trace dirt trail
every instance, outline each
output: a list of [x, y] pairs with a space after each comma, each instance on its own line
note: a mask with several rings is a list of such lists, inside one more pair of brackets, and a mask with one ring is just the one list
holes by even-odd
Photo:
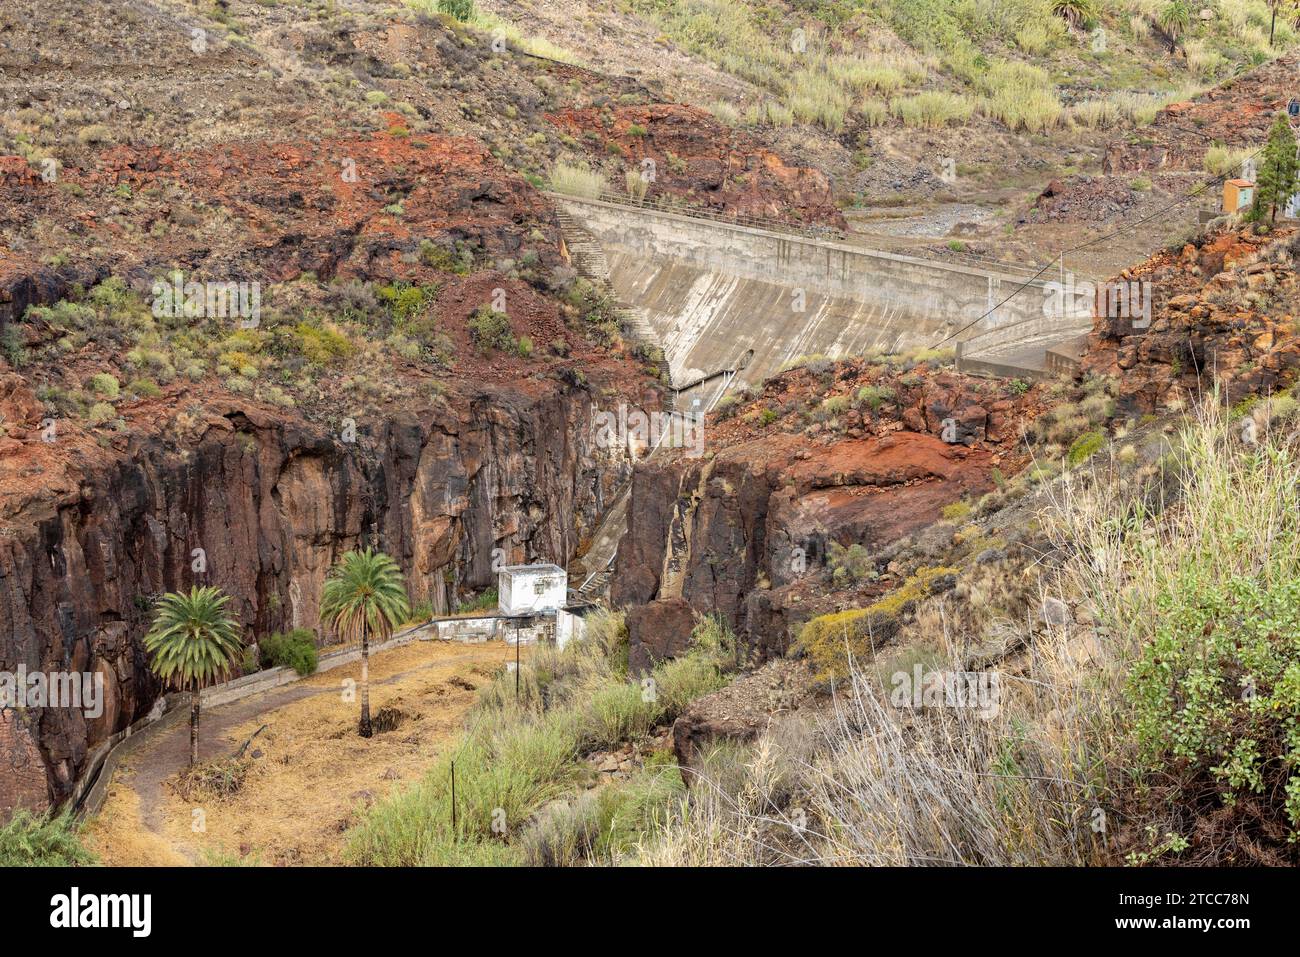
[[458, 738], [464, 716], [477, 698], [476, 688], [489, 680], [515, 652], [499, 641], [477, 646], [418, 641], [371, 659], [371, 715], [389, 707], [401, 713], [397, 728], [364, 741], [355, 734], [358, 704], [341, 695], [344, 679], [358, 679], [359, 663], [203, 712], [200, 731], [200, 761], [229, 757], [262, 726], [248, 750], [250, 768], [242, 786], [234, 794], [184, 800], [175, 789], [176, 776], [188, 765], [189, 721], [183, 721], [146, 741], [125, 757], [110, 785], [107, 802], [88, 828], [88, 842], [106, 865], [175, 865], [213, 863], [340, 864], [348, 827], [359, 812], [398, 785], [415, 781], [448, 743]]

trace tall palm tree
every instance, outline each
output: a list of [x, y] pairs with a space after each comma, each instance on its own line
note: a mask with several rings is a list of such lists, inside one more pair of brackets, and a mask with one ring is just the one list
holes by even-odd
[[242, 649], [241, 632], [238, 622], [225, 612], [229, 597], [214, 587], [195, 587], [187, 594], [181, 592], [164, 594], [156, 603], [154, 621], [144, 640], [144, 646], [152, 656], [151, 668], [161, 679], [190, 694], [191, 766], [197, 762], [201, 688], [228, 674], [232, 663]]
[[323, 587], [321, 613], [323, 622], [332, 625], [344, 640], [360, 640], [362, 653], [361, 666], [361, 711], [359, 734], [367, 739], [372, 733], [368, 694], [368, 667], [369, 639], [372, 634], [382, 641], [390, 637], [395, 627], [409, 617], [410, 611], [401, 571], [396, 562], [387, 554], [368, 549], [348, 552], [330, 572]]

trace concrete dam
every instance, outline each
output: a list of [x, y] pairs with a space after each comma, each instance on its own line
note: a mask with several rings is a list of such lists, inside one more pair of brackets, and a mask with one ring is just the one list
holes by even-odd
[[1014, 357], [1010, 367], [1031, 374], [1042, 369], [1043, 345], [1038, 344], [1037, 359], [1023, 356], [1022, 343], [1056, 342], [1088, 329], [1044, 316], [1043, 303], [1051, 273], [1034, 280], [1030, 270], [969, 265], [866, 249], [858, 246], [621, 203], [556, 195], [573, 261], [588, 273], [601, 275], [632, 314], [632, 323], [664, 350], [673, 386], [709, 407], [728, 383], [756, 385], [792, 360], [805, 355], [848, 356], [876, 348], [891, 352], [931, 345], [956, 333], [947, 346], [972, 339], [982, 356]]

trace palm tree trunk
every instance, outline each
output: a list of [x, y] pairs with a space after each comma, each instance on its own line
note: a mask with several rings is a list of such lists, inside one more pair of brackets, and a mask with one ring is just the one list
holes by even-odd
[[191, 691], [190, 736], [190, 765], [192, 766], [198, 763], [199, 752], [198, 750], [200, 710], [201, 697], [199, 691]]
[[359, 734], [364, 738], [372, 737], [372, 727], [369, 704], [368, 687], [368, 632], [367, 625], [363, 620], [361, 634], [361, 715], [359, 729]]

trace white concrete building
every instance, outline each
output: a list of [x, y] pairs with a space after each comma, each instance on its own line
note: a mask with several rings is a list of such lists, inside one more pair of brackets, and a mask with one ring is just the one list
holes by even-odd
[[512, 617], [534, 615], [553, 614], [567, 604], [567, 576], [564, 569], [555, 564], [508, 565], [500, 569], [498, 590], [500, 615]]

